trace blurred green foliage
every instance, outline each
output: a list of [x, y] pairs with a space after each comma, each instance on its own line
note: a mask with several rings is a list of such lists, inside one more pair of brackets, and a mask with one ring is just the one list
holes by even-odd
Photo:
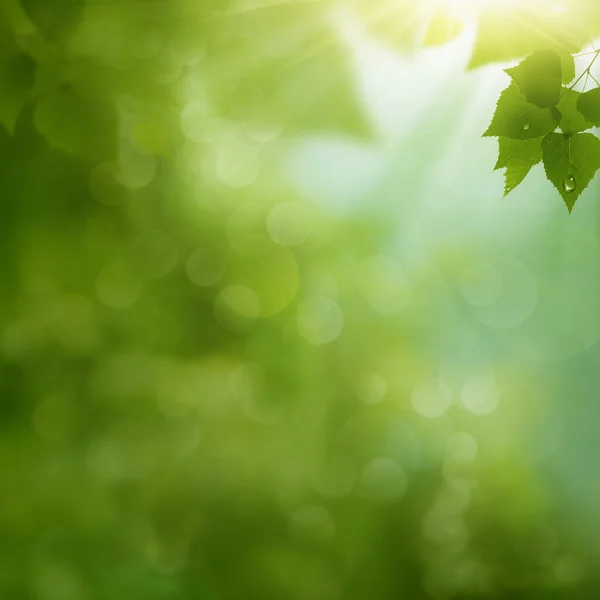
[[[298, 192], [286, 174], [284, 157], [304, 135], [319, 132], [372, 141], [374, 134], [356, 92], [350, 50], [353, 30], [328, 2], [286, 2], [269, 6], [234, 1], [0, 0], [0, 177], [3, 202], [0, 293], [0, 597], [9, 600], [288, 600], [431, 598], [593, 598], [598, 592], [590, 533], [561, 511], [560, 495], [537, 461], [553, 447], [535, 438], [556, 384], [502, 350], [509, 342], [502, 332], [528, 317], [539, 293], [529, 272], [518, 262], [504, 262], [502, 275], [521, 290], [503, 313], [490, 310], [503, 285], [496, 270], [473, 266], [469, 249], [446, 247], [423, 265], [394, 248], [395, 224], [388, 214], [335, 214]], [[403, 18], [395, 22], [377, 4], [358, 2], [348, 8], [401, 49], [449, 41], [462, 29], [438, 7], [423, 21], [419, 4], [402, 2], [388, 8]], [[558, 328], [546, 346], [547, 312], [524, 332], [536, 351], [572, 357], [593, 344], [598, 327], [585, 321], [571, 338]], [[487, 354], [476, 348], [461, 357], [451, 330], [470, 336], [458, 295], [477, 311], [479, 322], [498, 329]], [[490, 35], [489, 45], [478, 39], [474, 64], [508, 57], [488, 47], [506, 43]], [[527, 170], [531, 148], [515, 156], [508, 141], [502, 165]], [[580, 300], [583, 317], [594, 314], [594, 294]]]

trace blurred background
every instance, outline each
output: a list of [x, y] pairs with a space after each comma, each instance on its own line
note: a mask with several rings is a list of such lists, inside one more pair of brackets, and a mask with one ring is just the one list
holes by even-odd
[[363, 17], [369, 3], [331, 10], [325, 3], [287, 2], [269, 7], [248, 3], [144, 2], [5, 0], [0, 27], [0, 412], [0, 598], [8, 600], [360, 600], [474, 598], [594, 598], [600, 594], [600, 476], [597, 465], [598, 388], [600, 381], [600, 254], [598, 184], [592, 183], [570, 216], [538, 165], [521, 187], [503, 199], [503, 174], [494, 171], [496, 140], [481, 138], [508, 78], [498, 63], [467, 70], [476, 30], [468, 23], [446, 45], [419, 47], [432, 28], [420, 28], [400, 0], [401, 19]]

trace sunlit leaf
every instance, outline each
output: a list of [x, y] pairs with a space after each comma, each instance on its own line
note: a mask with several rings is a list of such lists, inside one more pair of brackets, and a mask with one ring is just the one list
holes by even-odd
[[562, 83], [566, 85], [570, 83], [575, 77], [576, 72], [575, 67], [575, 62], [573, 56], [570, 54], [562, 54], [561, 59]]
[[499, 138], [499, 157], [495, 169], [506, 168], [505, 175], [505, 195], [518, 186], [525, 178], [533, 166], [539, 163], [542, 159], [541, 138], [534, 138], [527, 140], [515, 140], [507, 138]]
[[570, 136], [557, 133], [551, 133], [542, 140], [543, 160], [546, 175], [560, 193], [570, 213], [578, 198], [588, 185], [600, 167], [600, 139], [589, 133], [580, 133]]
[[559, 116], [549, 108], [540, 108], [528, 102], [520, 91], [518, 85], [514, 82], [503, 91], [498, 102], [496, 110], [489, 128], [483, 136], [496, 136], [522, 140], [540, 137], [555, 130], [559, 120]]
[[525, 59], [517, 66], [506, 71], [517, 84], [527, 101], [541, 108], [548, 108], [557, 104], [560, 97], [562, 78], [561, 58], [556, 52], [549, 50], [542, 50], [534, 53]]
[[578, 109], [578, 102], [581, 97], [580, 92], [566, 88], [562, 88], [560, 100], [557, 107], [561, 114], [560, 129], [566, 134], [574, 133], [584, 131], [592, 127], [592, 123], [589, 122]]
[[596, 126], [600, 126], [600, 88], [596, 88], [580, 95], [577, 101], [577, 108], [585, 118], [588, 121]]

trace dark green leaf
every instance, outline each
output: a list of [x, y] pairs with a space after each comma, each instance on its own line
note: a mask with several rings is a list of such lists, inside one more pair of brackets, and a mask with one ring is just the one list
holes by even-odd
[[561, 58], [556, 52], [549, 50], [542, 50], [532, 54], [515, 67], [506, 70], [512, 79], [516, 82], [527, 101], [541, 108], [548, 108], [556, 105], [560, 97], [562, 78]]
[[570, 136], [557, 133], [551, 133], [544, 138], [542, 142], [543, 159], [546, 175], [560, 193], [570, 213], [577, 199], [593, 178], [596, 172], [600, 167], [600, 139], [590, 133], [580, 133]]
[[533, 166], [539, 163], [542, 159], [541, 138], [537, 138], [526, 140], [515, 140], [507, 138], [499, 138], [499, 157], [495, 169], [506, 168], [505, 175], [505, 195], [517, 187], [525, 178]]
[[559, 110], [557, 106], [552, 106], [551, 108], [550, 106], [550, 111], [553, 117], [558, 124], [560, 122], [562, 118], [562, 114], [560, 110]]
[[572, 54], [565, 54], [561, 56], [562, 82], [562, 83], [566, 85], [570, 83], [575, 77], [576, 72], [575, 69], [575, 63]]
[[600, 126], [600, 88], [596, 88], [580, 95], [577, 102], [577, 108], [589, 122], [596, 126]]
[[555, 130], [559, 119], [555, 111], [545, 108], [540, 108], [528, 103], [517, 84], [513, 82], [509, 87], [502, 92], [492, 121], [484, 136], [495, 136], [521, 140], [540, 137]]
[[577, 107], [578, 101], [581, 96], [580, 92], [566, 88], [562, 88], [561, 97], [558, 106], [561, 116], [559, 127], [564, 133], [569, 134], [580, 132], [589, 129], [593, 126], [582, 114]]

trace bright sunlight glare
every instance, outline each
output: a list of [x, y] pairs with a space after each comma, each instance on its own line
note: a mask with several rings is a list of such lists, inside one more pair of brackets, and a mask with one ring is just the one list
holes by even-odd
[[439, 3], [454, 11], [475, 10], [477, 11], [490, 6], [507, 6], [515, 3], [515, 0], [439, 0]]
[[445, 13], [461, 20], [468, 20], [488, 11], [501, 9], [503, 13], [512, 14], [513, 10], [517, 14], [524, 9], [535, 11], [544, 10], [559, 13], [568, 12], [568, 8], [564, 5], [568, 4], [568, 0], [454, 0], [429, 0], [429, 5], [436, 9], [442, 9]]
[[[512, 8], [516, 9], [531, 6], [535, 3], [539, 4], [539, 0], [432, 0], [435, 5], [440, 6], [457, 15], [467, 15], [481, 12], [487, 9], [501, 7], [509, 10]], [[564, 10], [561, 5], [550, 1], [547, 3], [557, 10]]]
[[[472, 11], [479, 12], [484, 9], [492, 7], [517, 8], [533, 7], [534, 5], [540, 7], [540, 0], [433, 0], [435, 4], [443, 6], [449, 9], [453, 12], [459, 12]], [[567, 8], [559, 1], [554, 3], [551, 0], [543, 5], [557, 12], [566, 12]]]

